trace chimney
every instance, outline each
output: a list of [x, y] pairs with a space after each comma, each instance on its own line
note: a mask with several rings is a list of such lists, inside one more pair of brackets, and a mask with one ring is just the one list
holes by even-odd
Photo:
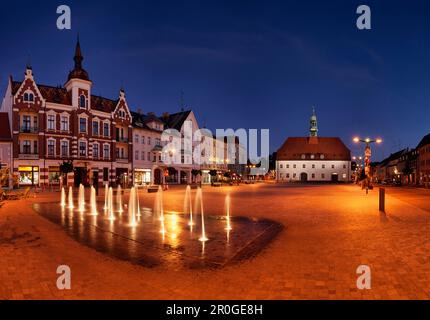
[[162, 115], [162, 117], [165, 121], [166, 120], [169, 118], [169, 113], [168, 112], [164, 112]]

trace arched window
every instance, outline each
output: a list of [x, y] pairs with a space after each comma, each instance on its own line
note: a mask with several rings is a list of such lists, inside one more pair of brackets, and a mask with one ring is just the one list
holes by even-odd
[[26, 93], [25, 91], [23, 98], [24, 98], [24, 102], [33, 102], [34, 100], [34, 95], [31, 91], [27, 91]]
[[86, 108], [86, 97], [83, 95], [80, 96], [79, 104], [80, 108]]

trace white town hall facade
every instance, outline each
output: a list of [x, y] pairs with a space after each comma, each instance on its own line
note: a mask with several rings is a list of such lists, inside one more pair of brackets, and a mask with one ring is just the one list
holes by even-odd
[[276, 169], [277, 181], [281, 182], [300, 181], [304, 182], [311, 181], [318, 181], [347, 182], [351, 180], [351, 155], [350, 151], [345, 145], [340, 138], [334, 137], [318, 137], [317, 119], [314, 111], [311, 117], [310, 137], [292, 137], [288, 138], [277, 152]]

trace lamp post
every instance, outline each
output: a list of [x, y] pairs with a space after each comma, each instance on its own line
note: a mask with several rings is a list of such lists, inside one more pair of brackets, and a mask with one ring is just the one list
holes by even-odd
[[365, 173], [368, 179], [370, 178], [370, 160], [372, 152], [371, 151], [371, 145], [372, 143], [381, 144], [383, 140], [379, 138], [375, 139], [365, 138], [367, 139], [362, 139], [358, 137], [356, 137], [352, 140], [356, 143], [360, 143], [360, 142], [365, 144], [364, 155], [364, 165]]

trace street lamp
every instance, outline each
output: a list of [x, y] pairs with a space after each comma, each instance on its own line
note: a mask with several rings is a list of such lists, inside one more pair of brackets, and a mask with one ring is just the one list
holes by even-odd
[[371, 149], [371, 145], [372, 143], [381, 144], [383, 139], [379, 138], [375, 139], [368, 138], [362, 139], [359, 137], [354, 137], [353, 140], [356, 143], [360, 143], [360, 142], [365, 144], [364, 159], [365, 172], [367, 177], [369, 178], [370, 174], [370, 167]]

